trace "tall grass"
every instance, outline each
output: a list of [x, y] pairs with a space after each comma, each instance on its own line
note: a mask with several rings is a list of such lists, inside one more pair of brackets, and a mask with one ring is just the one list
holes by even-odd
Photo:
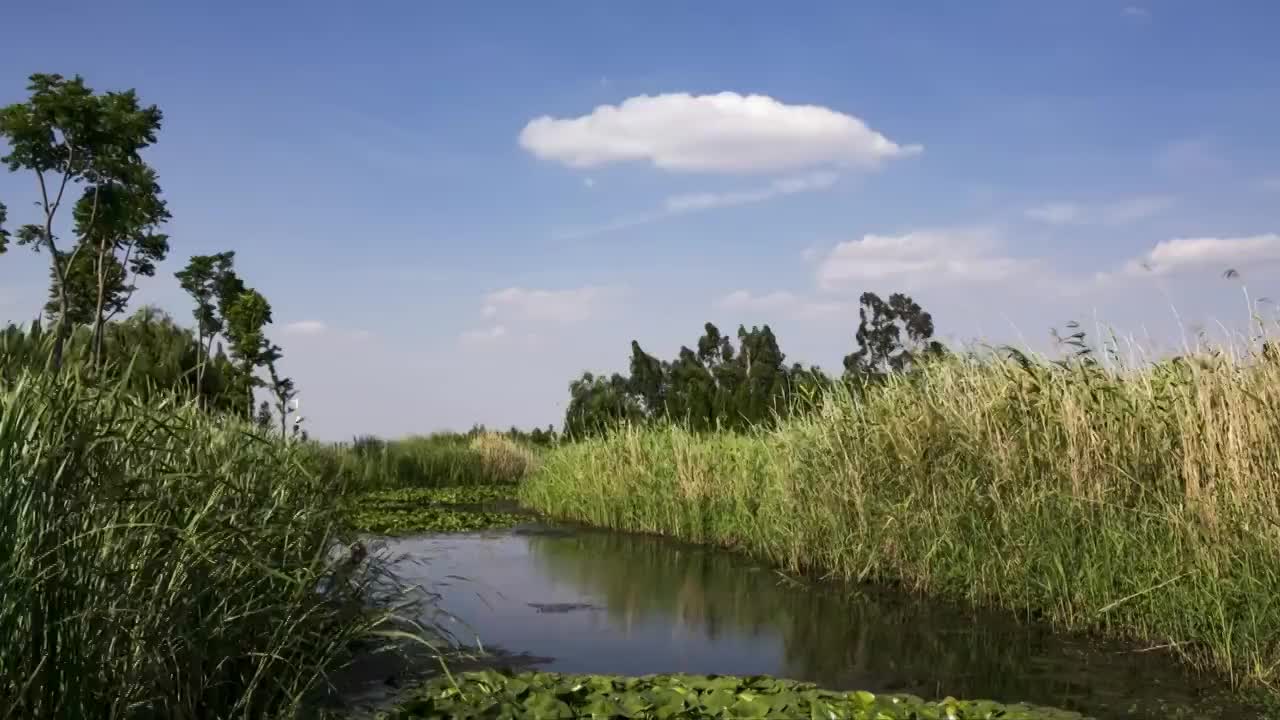
[[515, 483], [522, 479], [538, 460], [535, 451], [502, 435], [489, 432], [471, 437], [459, 434], [442, 433], [390, 441], [369, 437], [357, 438], [352, 444], [321, 448], [317, 450], [353, 490], [375, 490], [410, 487], [447, 487]]
[[1220, 353], [1125, 369], [1080, 362], [1060, 364], [1018, 355], [984, 359], [952, 357], [853, 397], [844, 391], [825, 398], [813, 412], [747, 436], [695, 435], [677, 426], [623, 429], [608, 437], [565, 446], [551, 453], [520, 493], [525, 505], [565, 518], [743, 549], [788, 569], [853, 579], [898, 582], [913, 590], [1038, 615], [1069, 628], [1084, 628], [1174, 649], [1198, 666], [1223, 672], [1235, 680], [1280, 681], [1280, 359], [1269, 351], [1244, 357]]
[[288, 446], [235, 424], [221, 424], [190, 405], [142, 398], [115, 388], [93, 388], [72, 377], [22, 372], [0, 388], [0, 704], [0, 718], [258, 718], [298, 713], [305, 695], [345, 658], [350, 643], [370, 630], [374, 621], [352, 584], [331, 582], [337, 568], [330, 552], [339, 538], [335, 476], [311, 472], [301, 446]]

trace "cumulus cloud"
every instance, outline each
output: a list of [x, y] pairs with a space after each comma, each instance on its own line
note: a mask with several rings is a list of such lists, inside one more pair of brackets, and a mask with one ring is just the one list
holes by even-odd
[[1000, 280], [1035, 267], [1035, 262], [1012, 258], [1001, 253], [997, 236], [991, 229], [924, 230], [898, 235], [867, 234], [860, 239], [838, 243], [820, 263], [817, 272], [818, 286], [825, 290], [836, 290], [856, 286], [861, 283], [891, 280], [906, 285], [921, 285], [939, 282]]
[[[1123, 275], [1157, 274], [1162, 275], [1189, 269], [1209, 269], [1224, 271], [1229, 268], [1245, 270], [1248, 266], [1280, 262], [1280, 234], [1273, 233], [1246, 237], [1227, 238], [1215, 237], [1173, 239], [1157, 243], [1151, 251], [1125, 265], [1122, 271]], [[1111, 276], [1102, 274], [1103, 279]]]
[[1136, 222], [1164, 212], [1173, 206], [1173, 198], [1166, 196], [1143, 196], [1112, 203], [1090, 205], [1067, 202], [1050, 203], [1028, 209], [1025, 214], [1031, 219], [1053, 225], [1083, 225], [1088, 224], [1117, 226]]
[[325, 322], [317, 320], [303, 320], [286, 324], [283, 328], [284, 333], [291, 335], [295, 335], [312, 336], [324, 334], [329, 328]]
[[772, 172], [831, 165], [872, 170], [888, 159], [919, 153], [920, 145], [899, 145], [854, 116], [817, 105], [789, 105], [767, 96], [725, 92], [711, 95], [676, 93], [628, 98], [618, 105], [600, 105], [589, 114], [573, 118], [538, 117], [527, 124], [519, 135], [520, 146], [537, 156], [580, 169], [624, 162], [647, 162], [660, 169], [681, 172]]
[[485, 295], [482, 313], [485, 317], [510, 318], [516, 320], [550, 322], [564, 324], [580, 322], [589, 318], [623, 292], [622, 288], [611, 286], [586, 286], [579, 288], [558, 290], [534, 289], [511, 287]]

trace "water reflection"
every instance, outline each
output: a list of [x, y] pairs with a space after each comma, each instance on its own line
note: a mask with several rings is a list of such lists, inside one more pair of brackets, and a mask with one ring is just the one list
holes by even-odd
[[597, 531], [559, 531], [533, 526], [513, 531], [402, 540], [396, 549], [411, 556], [432, 558], [428, 565], [407, 564], [397, 570], [405, 580], [424, 583], [440, 596], [440, 605], [479, 633], [484, 645], [550, 658], [541, 668], [558, 671], [633, 674], [672, 672], [772, 675], [812, 681], [831, 688], [1032, 702], [1082, 711], [1100, 717], [1169, 717], [1168, 705], [1200, 707], [1195, 717], [1251, 717], [1208, 697], [1204, 682], [1182, 674], [1169, 658], [1156, 653], [1134, 653], [1049, 633], [1044, 628], [1018, 623], [1005, 614], [965, 611], [887, 592], [869, 592], [832, 584], [797, 583], [732, 554], [655, 539]]

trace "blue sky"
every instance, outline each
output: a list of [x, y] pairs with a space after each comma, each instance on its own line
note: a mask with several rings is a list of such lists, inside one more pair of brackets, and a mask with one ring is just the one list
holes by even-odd
[[[1249, 310], [1239, 285], [1220, 278], [1226, 266], [1240, 270], [1252, 296], [1280, 296], [1280, 50], [1274, 42], [1280, 6], [1272, 2], [1076, 1], [937, 3], [382, 3], [370, 8], [321, 0], [305, 3], [227, 2], [197, 10], [153, 2], [26, 4], [8, 9], [0, 104], [22, 100], [30, 72], [81, 73], [96, 90], [133, 88], [166, 113], [160, 140], [150, 153], [172, 209], [172, 256], [136, 296], [187, 319], [190, 307], [171, 276], [191, 254], [235, 249], [241, 274], [274, 303], [275, 327], [314, 434], [337, 440], [363, 431], [392, 436], [447, 428], [560, 422], [570, 380], [582, 370], [623, 370], [632, 337], [662, 358], [695, 341], [703, 324], [771, 323], [790, 359], [832, 367], [852, 348], [859, 292], [905, 290], [931, 311], [944, 338], [1047, 346], [1048, 329], [1072, 319], [1107, 322], [1152, 348], [1173, 347], [1189, 332], [1243, 327]], [[16, 247], [0, 259], [0, 321], [28, 321], [45, 297], [45, 258]], [[2, 174], [0, 196], [15, 223], [28, 221], [36, 186], [30, 176]]]

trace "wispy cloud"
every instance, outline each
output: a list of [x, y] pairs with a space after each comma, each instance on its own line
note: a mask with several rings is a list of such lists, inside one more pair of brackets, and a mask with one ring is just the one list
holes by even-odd
[[832, 172], [821, 171], [802, 175], [777, 179], [765, 186], [734, 191], [689, 193], [670, 196], [665, 199], [661, 209], [620, 218], [598, 225], [569, 230], [558, 234], [560, 239], [579, 239], [660, 221], [677, 216], [701, 211], [760, 203], [785, 196], [828, 189], [838, 182], [839, 176]]
[[625, 288], [618, 286], [602, 286], [593, 285], [576, 288], [553, 290], [512, 287], [489, 293], [484, 298], [482, 313], [483, 317], [504, 319], [507, 323], [520, 321], [547, 322], [559, 324], [572, 324], [588, 319], [625, 293]]
[[670, 197], [665, 200], [665, 210], [672, 214], [716, 208], [736, 206], [763, 202], [776, 197], [824, 189], [833, 186], [838, 180], [838, 175], [830, 172], [819, 172], [808, 175], [777, 180], [765, 187], [750, 190], [733, 192], [711, 192], [684, 194]]
[[327, 324], [322, 321], [316, 320], [303, 320], [286, 324], [283, 328], [284, 333], [290, 335], [313, 336], [324, 334], [329, 329]]
[[467, 344], [475, 344], [495, 341], [504, 338], [507, 334], [507, 330], [505, 326], [499, 324], [488, 327], [468, 330], [462, 333], [460, 337], [461, 341]]
[[1149, 20], [1151, 17], [1151, 12], [1146, 8], [1135, 5], [1130, 5], [1123, 8], [1122, 13], [1124, 16], [1138, 20]]
[[844, 303], [799, 296], [788, 291], [777, 291], [761, 294], [756, 294], [741, 288], [727, 294], [716, 301], [717, 307], [728, 310], [756, 313], [777, 314], [803, 318], [824, 317], [847, 312], [849, 307]]
[[1193, 138], [1170, 143], [1161, 148], [1156, 154], [1155, 163], [1156, 167], [1164, 172], [1175, 175], [1201, 175], [1218, 173], [1227, 169], [1228, 163], [1217, 143], [1210, 138]]
[[855, 116], [817, 105], [790, 105], [768, 96], [724, 92], [705, 96], [680, 93], [630, 97], [617, 105], [601, 105], [587, 115], [571, 118], [538, 117], [527, 124], [518, 137], [519, 144], [534, 155], [572, 167], [586, 168], [624, 162], [647, 162], [662, 170], [688, 172], [777, 172], [824, 166], [876, 169], [887, 159], [920, 153], [920, 145], [901, 145], [872, 129]]
[[1028, 218], [1044, 223], [1056, 225], [1104, 225], [1115, 226], [1128, 224], [1146, 219], [1166, 211], [1174, 205], [1174, 198], [1167, 196], [1140, 196], [1117, 202], [1097, 204], [1085, 204], [1070, 202], [1059, 202], [1046, 204], [1028, 209], [1025, 213]]

